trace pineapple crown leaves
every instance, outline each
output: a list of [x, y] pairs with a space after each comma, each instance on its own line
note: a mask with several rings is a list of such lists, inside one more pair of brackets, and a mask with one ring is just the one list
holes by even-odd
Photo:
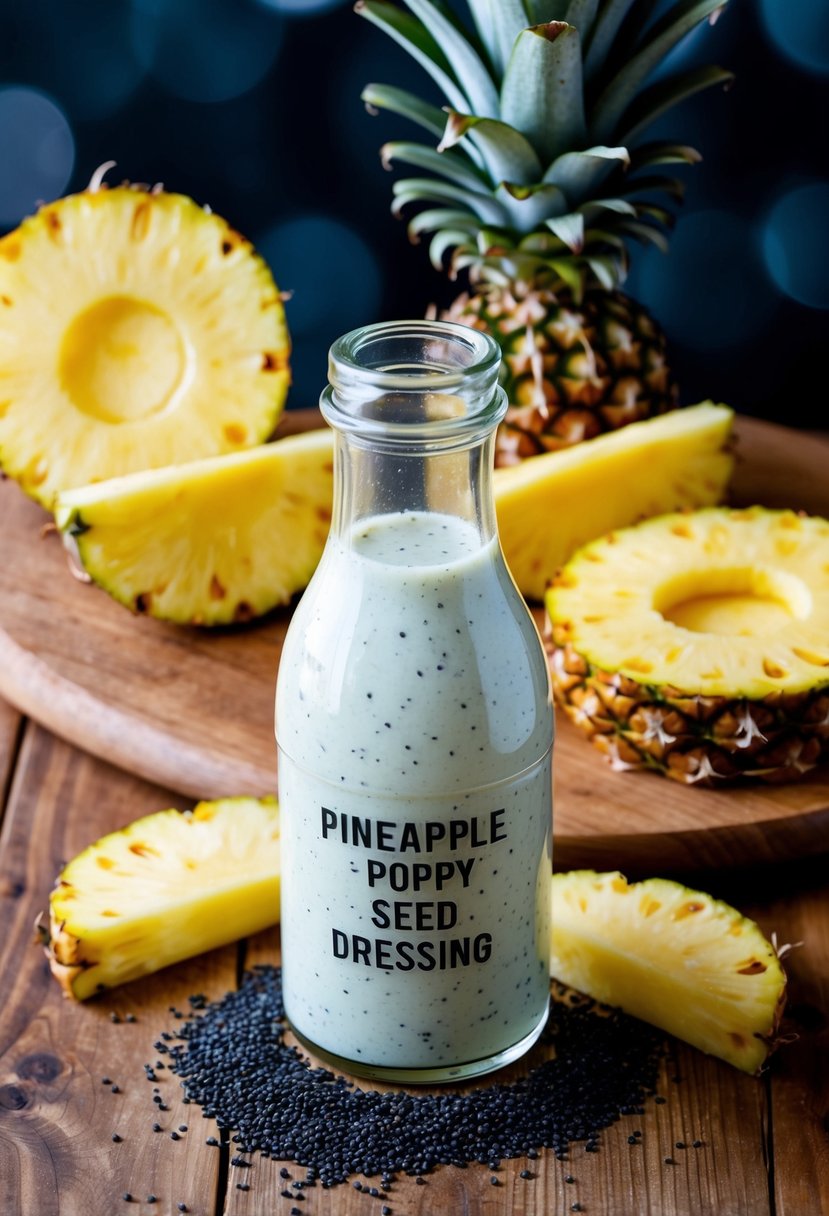
[[358, 0], [355, 10], [399, 43], [429, 74], [446, 99], [442, 109], [399, 87], [369, 83], [361, 95], [370, 111], [387, 110], [411, 120], [438, 142], [390, 141], [380, 151], [385, 168], [401, 162], [428, 175], [398, 179], [393, 186], [393, 212], [418, 207], [407, 228], [412, 241], [430, 233], [430, 257], [435, 267], [496, 283], [539, 280], [566, 286], [578, 297], [593, 283], [611, 290], [625, 278], [630, 240], [665, 248], [673, 219], [671, 205], [681, 202], [684, 182], [665, 167], [699, 162], [696, 149], [674, 141], [639, 138], [658, 116], [700, 90], [732, 81], [731, 73], [713, 65], [666, 74], [655, 83], [649, 80], [671, 50], [704, 19], [714, 20], [728, 0], [677, 0], [656, 19], [657, 0], [466, 0], [472, 21], [464, 24], [445, 0], [404, 0], [405, 9], [389, 0]]

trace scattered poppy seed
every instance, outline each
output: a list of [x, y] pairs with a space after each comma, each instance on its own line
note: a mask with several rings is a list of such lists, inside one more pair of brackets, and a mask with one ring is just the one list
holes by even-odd
[[686, 1142], [679, 1140], [675, 1144], [676, 1149], [686, 1149]]
[[284, 1188], [280, 1193], [281, 1196], [285, 1198], [292, 1199], [294, 1197], [292, 1192]]
[[292, 1207], [290, 1211], [290, 1216], [302, 1216], [301, 1209], [296, 1207]]
[[667, 1165], [672, 1165], [676, 1164], [672, 1156], [668, 1156], [664, 1158], [664, 1163]]
[[236, 1185], [236, 1189], [243, 1191], [249, 1191], [251, 1186], [247, 1183], [242, 1182], [238, 1182]]
[[[563, 1158], [571, 1142], [585, 1142], [596, 1152], [598, 1132], [614, 1123], [624, 1111], [638, 1111], [654, 1090], [663, 1050], [661, 1038], [650, 1028], [612, 1009], [599, 1015], [593, 1001], [559, 994], [530, 1072], [513, 1082], [483, 1086], [461, 1095], [450, 1090], [432, 1094], [362, 1089], [327, 1069], [314, 1067], [300, 1052], [286, 1044], [280, 970], [272, 966], [260, 966], [244, 974], [240, 987], [204, 1007], [184, 1024], [169, 1054], [169, 1069], [182, 1080], [188, 1096], [248, 1153], [261, 1152], [299, 1162], [326, 1188], [358, 1175], [388, 1179], [397, 1172], [414, 1176], [416, 1186], [425, 1184], [424, 1175], [442, 1165], [488, 1164], [521, 1157], [535, 1160], [544, 1148]], [[353, 1184], [355, 1189], [383, 1198], [379, 1188]], [[297, 1202], [302, 1196], [297, 1188], [280, 1192]]]
[[206, 1139], [205, 1143], [210, 1146], [218, 1146], [220, 1141], [215, 1137], [211, 1136]]
[[105, 1077], [101, 1078], [101, 1083], [104, 1085], [111, 1085], [112, 1083], [111, 1078], [105, 1076]]
[[178, 1128], [179, 1132], [187, 1132], [188, 1130], [188, 1126], [184, 1124], [180, 1124]]
[[112, 1085], [111, 1087], [111, 1091], [113, 1094], [117, 1094], [121, 1092], [119, 1086], [117, 1085]]
[[113, 1023], [120, 1023], [121, 1020], [117, 1012], [113, 1011], [110, 1014], [110, 1021]]
[[111, 1137], [112, 1142], [117, 1143], [122, 1142], [122, 1137], [117, 1133], [113, 1133]]
[[656, 1104], [661, 1105], [666, 1103], [666, 1098], [662, 1096], [656, 1096], [654, 1100]]
[[188, 1210], [187, 1204], [180, 1201], [177, 1205], [177, 1210], [181, 1212], [187, 1212]]
[[693, 1140], [692, 1147], [697, 1149], [703, 1146], [703, 1141], [699, 1139]]
[[146, 1202], [149, 1204], [154, 1204], [157, 1202], [157, 1198], [153, 1193], [147, 1196]]
[[490, 1184], [494, 1186], [499, 1186], [499, 1179], [494, 1175], [490, 1175]]
[[570, 1184], [575, 1183], [575, 1177], [569, 1174], [565, 1176], [565, 1183]]
[[574, 1212], [579, 1212], [583, 1211], [582, 1206], [579, 1202], [574, 1202], [571, 1206], [570, 1210]]
[[179, 1134], [175, 1131], [170, 1131], [170, 1140], [178, 1141], [180, 1138]]
[[127, 1013], [125, 1019], [126, 1023], [136, 1023], [137, 1019], [136, 1015], [132, 1013]]
[[383, 1205], [381, 1209], [381, 1216], [391, 1216], [393, 1210], [387, 1205]]
[[162, 1132], [162, 1127], [158, 1122], [154, 1122], [152, 1126], [152, 1132]]
[[638, 1138], [634, 1135], [628, 1135], [627, 1141], [629, 1145], [635, 1145], [639, 1143]]
[[280, 1170], [280, 1177], [284, 1179], [290, 1178], [290, 1173], [287, 1168], [283, 1167]]
[[122, 1197], [125, 1202], [133, 1202], [133, 1197], [130, 1192], [124, 1192]]
[[522, 1169], [520, 1172], [519, 1177], [526, 1180], [533, 1178], [533, 1174], [527, 1169]]

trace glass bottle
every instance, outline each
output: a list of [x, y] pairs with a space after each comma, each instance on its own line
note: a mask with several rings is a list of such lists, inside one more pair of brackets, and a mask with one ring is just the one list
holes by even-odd
[[507, 406], [498, 378], [500, 351], [490, 336], [454, 323], [413, 321], [372, 325], [347, 334], [332, 345], [321, 409], [335, 432], [335, 499], [331, 529], [322, 559], [293, 616], [281, 657], [277, 684], [276, 725], [282, 833], [282, 911], [283, 990], [287, 1017], [299, 1040], [322, 1060], [362, 1076], [406, 1082], [456, 1080], [490, 1071], [522, 1055], [540, 1034], [547, 1016], [552, 813], [551, 776], [553, 716], [545, 657], [534, 623], [508, 572], [499, 544], [491, 485], [494, 431]]

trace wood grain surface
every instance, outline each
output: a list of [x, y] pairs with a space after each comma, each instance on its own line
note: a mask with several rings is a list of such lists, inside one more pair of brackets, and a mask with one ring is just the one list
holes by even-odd
[[[278, 960], [276, 930], [187, 962], [80, 1005], [63, 998], [31, 931], [61, 862], [99, 835], [181, 799], [71, 747], [33, 724], [27, 723], [19, 753], [14, 715], [0, 715], [0, 752], [17, 757], [0, 836], [0, 971], [4, 988], [0, 1016], [0, 1212], [7, 1216], [176, 1216], [179, 1202], [196, 1216], [288, 1216], [292, 1204], [280, 1196], [282, 1166], [303, 1177], [293, 1164], [257, 1158], [245, 1173], [229, 1165], [230, 1152], [204, 1143], [218, 1129], [196, 1106], [182, 1104], [176, 1079], [156, 1073], [167, 1111], [157, 1111], [142, 1065], [157, 1058], [152, 1045], [162, 1031], [176, 1027], [169, 1006], [188, 1009], [187, 995], [200, 991], [213, 1000], [236, 987], [242, 966]], [[792, 1022], [800, 1039], [782, 1048], [765, 1079], [751, 1078], [679, 1044], [672, 1045], [657, 1087], [664, 1104], [648, 1100], [644, 1115], [626, 1116], [601, 1135], [597, 1154], [575, 1143], [565, 1163], [546, 1153], [538, 1162], [503, 1162], [494, 1188], [487, 1167], [439, 1168], [422, 1188], [400, 1177], [385, 1200], [395, 1216], [548, 1216], [569, 1213], [576, 1202], [587, 1216], [829, 1216], [829, 1141], [823, 1121], [829, 1102], [829, 905], [825, 859], [775, 869], [772, 877], [754, 876], [739, 886], [722, 874], [714, 893], [730, 898], [783, 940], [807, 939], [791, 959]], [[380, 1203], [346, 1185], [307, 1190], [300, 1206], [305, 1216], [379, 1216]], [[632, 1130], [642, 1130], [641, 1145], [627, 1144]], [[183, 1124], [189, 1129], [172, 1142], [169, 1132]], [[517, 1176], [528, 1163], [533, 1165], [533, 1180]]]
[[[47, 517], [9, 481], [0, 485], [0, 692], [16, 707], [67, 740], [131, 772], [195, 798], [273, 791], [277, 777], [272, 725], [275, 677], [289, 612], [281, 611], [250, 627], [209, 631], [175, 627], [131, 614], [97, 588], [71, 578], [59, 537], [40, 534]], [[777, 861], [813, 852], [815, 839], [829, 832], [829, 771], [826, 766], [797, 784], [710, 790], [686, 787], [647, 773], [616, 774], [560, 714], [555, 761], [556, 866], [621, 867], [632, 875]], [[734, 501], [786, 505], [829, 514], [829, 442], [745, 417], [738, 420], [739, 461], [734, 483]], [[304, 429], [320, 420], [314, 410], [288, 414], [284, 430]]]

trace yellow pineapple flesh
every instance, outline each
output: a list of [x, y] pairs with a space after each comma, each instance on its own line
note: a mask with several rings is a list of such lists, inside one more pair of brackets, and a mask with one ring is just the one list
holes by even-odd
[[67, 995], [82, 1001], [99, 991], [145, 976], [173, 963], [259, 931], [279, 919], [279, 816], [275, 799], [239, 798], [200, 803], [191, 811], [165, 810], [142, 818], [98, 840], [63, 867], [50, 898], [48, 955], [52, 971]]
[[578, 547], [614, 528], [622, 528], [652, 514], [715, 504], [723, 499], [734, 465], [731, 437], [734, 413], [727, 407], [706, 402], [644, 421], [631, 423], [622, 429], [590, 439], [568, 449], [534, 457], [515, 466], [495, 470], [494, 486], [500, 538], [511, 572], [525, 598], [541, 601], [553, 576]]
[[561, 982], [654, 1025], [750, 1074], [759, 1071], [773, 1047], [785, 1001], [786, 978], [775, 950], [756, 925], [728, 904], [669, 880], [654, 878], [631, 884], [620, 874], [573, 871], [554, 875], [552, 886], [552, 931], [551, 974]]
[[46, 205], [0, 241], [0, 467], [30, 495], [50, 509], [57, 491], [143, 469], [240, 450], [262, 441], [273, 431], [287, 393], [289, 344], [282, 301], [267, 265], [226, 221], [182, 195], [127, 187], [90, 189]]
[[718, 508], [660, 516], [594, 541], [577, 552], [556, 577], [546, 596], [551, 674], [557, 701], [618, 769], [647, 767], [689, 784], [749, 778], [777, 781], [795, 778], [829, 757], [829, 520], [755, 507], [743, 510]]
[[135, 611], [178, 623], [213, 626], [249, 620], [286, 603], [307, 584], [320, 558], [328, 532], [331, 515], [333, 467], [331, 432], [318, 431], [286, 437], [247, 451], [130, 475], [59, 494], [55, 519], [85, 572], [114, 598]]

